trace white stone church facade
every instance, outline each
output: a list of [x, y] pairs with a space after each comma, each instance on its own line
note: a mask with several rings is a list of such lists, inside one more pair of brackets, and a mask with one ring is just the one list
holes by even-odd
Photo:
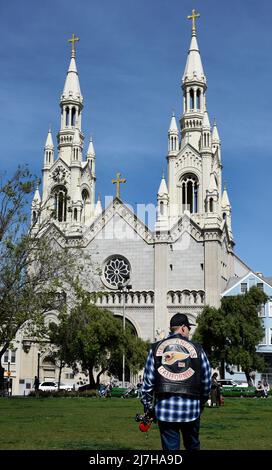
[[[91, 292], [94, 288], [103, 292], [98, 304], [111, 310], [117, 315], [123, 316], [123, 295], [119, 284], [129, 284], [132, 288], [126, 293], [125, 316], [131, 322], [138, 336], [153, 341], [167, 333], [170, 318], [177, 311], [185, 312], [193, 323], [205, 304], [217, 306], [230, 278], [244, 276], [251, 270], [234, 254], [234, 242], [231, 225], [231, 207], [226, 187], [222, 189], [222, 171], [221, 144], [216, 124], [210, 125], [206, 95], [207, 85], [197, 41], [194, 21], [187, 61], [182, 79], [183, 113], [178, 126], [175, 116], [172, 116], [168, 133], [168, 179], [162, 177], [157, 196], [157, 215], [154, 229], [147, 227], [139, 217], [117, 196], [104, 210], [95, 192], [96, 177], [94, 144], [91, 139], [85, 158], [83, 148], [84, 137], [82, 130], [83, 101], [75, 59], [75, 50], [73, 42], [71, 59], [60, 103], [61, 113], [61, 125], [57, 137], [57, 145], [54, 145], [50, 129], [45, 145], [44, 152], [42, 191], [36, 190], [32, 204], [32, 218], [36, 219], [41, 204], [54, 211], [55, 218], [47, 229], [47, 233], [64, 247], [73, 246], [80, 240], [81, 253], [89, 267], [89, 275], [84, 284]], [[14, 393], [23, 393], [23, 380], [32, 382], [37, 370], [37, 345], [33, 344], [27, 353], [18, 347], [18, 362], [14, 371]], [[46, 367], [46, 351], [40, 358], [40, 379], [58, 377], [53, 365]], [[54, 318], [58, 313], [52, 312], [49, 317]], [[99, 274], [94, 266], [100, 266]], [[21, 388], [15, 385], [21, 380]]]

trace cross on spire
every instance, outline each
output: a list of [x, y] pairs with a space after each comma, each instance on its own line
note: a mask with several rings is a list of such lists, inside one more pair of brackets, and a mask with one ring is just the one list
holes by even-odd
[[72, 43], [71, 56], [73, 59], [75, 56], [75, 43], [79, 41], [80, 40], [73, 32], [72, 38], [68, 39], [69, 40], [67, 41]]
[[188, 19], [191, 20], [192, 20], [192, 35], [195, 35], [196, 33], [196, 18], [199, 18], [200, 16], [200, 15], [194, 8], [192, 11], [192, 15], [187, 16]]
[[116, 198], [117, 196], [120, 200], [120, 185], [121, 183], [125, 183], [126, 181], [126, 179], [124, 178], [119, 178], [121, 177], [121, 173], [117, 173], [116, 175], [116, 179], [112, 179], [112, 183], [115, 184], [116, 184]]

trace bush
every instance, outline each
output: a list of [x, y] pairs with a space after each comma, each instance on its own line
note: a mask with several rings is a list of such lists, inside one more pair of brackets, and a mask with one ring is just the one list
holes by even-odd
[[31, 391], [28, 395], [28, 397], [34, 397], [38, 396], [42, 398], [55, 397], [77, 397], [78, 395], [78, 393], [74, 391], [61, 390], [57, 391], [51, 391], [53, 392], [47, 391], [41, 391], [40, 389], [37, 396], [35, 391]]
[[98, 397], [98, 393], [96, 389], [86, 389], [88, 390], [79, 391], [77, 392], [77, 396], [90, 397]]
[[254, 397], [255, 395], [255, 387], [227, 387], [221, 389], [221, 395], [225, 397]]

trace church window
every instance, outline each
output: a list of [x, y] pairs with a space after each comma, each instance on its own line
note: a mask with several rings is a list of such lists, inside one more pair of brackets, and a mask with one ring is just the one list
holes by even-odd
[[196, 94], [197, 98], [197, 109], [200, 110], [200, 104], [201, 96], [201, 92], [199, 88], [197, 91], [197, 96]]
[[74, 128], [76, 121], [76, 108], [74, 107], [72, 109], [71, 120], [71, 124]]
[[210, 198], [209, 203], [209, 212], [213, 212], [213, 198]]
[[36, 211], [33, 211], [33, 224], [35, 224], [37, 220], [37, 215]]
[[89, 201], [89, 195], [88, 191], [84, 188], [82, 192], [82, 198], [83, 206], [82, 215], [83, 221], [84, 223], [87, 217], [87, 204]]
[[160, 203], [160, 215], [164, 215], [164, 204], [162, 200]]
[[69, 107], [66, 107], [65, 111], [66, 115], [66, 126], [69, 126]]
[[187, 174], [182, 177], [181, 184], [181, 195], [183, 212], [185, 210], [189, 210], [190, 213], [196, 213], [198, 210], [198, 180], [196, 176], [192, 174]]
[[192, 88], [190, 91], [190, 108], [191, 110], [194, 109], [194, 91]]
[[129, 263], [127, 259], [119, 255], [115, 255], [108, 259], [105, 264], [104, 269], [104, 278], [106, 282], [110, 287], [114, 288], [118, 288], [119, 285], [125, 285], [128, 280], [130, 276], [130, 267]]
[[77, 221], [78, 212], [76, 207], [74, 210], [74, 220]]
[[85, 205], [89, 198], [89, 194], [87, 190], [84, 188], [82, 192], [82, 196], [83, 204]]
[[67, 213], [67, 192], [65, 187], [59, 186], [54, 190], [54, 218], [60, 222], [64, 222], [66, 221]]
[[226, 213], [224, 211], [223, 216], [223, 220], [226, 220]]

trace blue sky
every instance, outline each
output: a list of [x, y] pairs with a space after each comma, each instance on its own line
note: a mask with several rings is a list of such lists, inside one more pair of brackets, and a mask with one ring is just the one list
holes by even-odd
[[111, 180], [119, 170], [128, 179], [122, 190], [122, 199], [129, 203], [155, 203], [162, 171], [166, 169], [167, 133], [173, 108], [179, 118], [182, 111], [180, 81], [185, 65], [192, 27], [186, 17], [195, 8], [202, 14], [197, 23], [197, 35], [205, 73], [208, 81], [207, 104], [210, 120], [215, 116], [222, 143], [223, 181], [227, 182], [232, 209], [236, 253], [254, 269], [272, 275], [271, 250], [272, 219], [270, 210], [272, 197], [271, 173], [272, 125], [271, 111], [272, 101], [271, 85], [272, 79], [272, 3], [268, 0], [170, 0], [19, 0], [8, 1], [0, 0], [0, 56], [1, 60], [0, 91], [1, 169], [12, 173], [20, 163], [28, 163], [34, 173], [40, 174], [43, 158], [43, 148], [50, 122], [55, 143], [60, 121], [59, 101], [69, 63], [70, 49], [67, 39], [74, 33], [80, 37], [76, 58], [84, 100], [83, 129], [85, 136], [85, 154], [90, 134], [93, 135], [97, 159], [97, 191], [104, 195], [115, 193]]

